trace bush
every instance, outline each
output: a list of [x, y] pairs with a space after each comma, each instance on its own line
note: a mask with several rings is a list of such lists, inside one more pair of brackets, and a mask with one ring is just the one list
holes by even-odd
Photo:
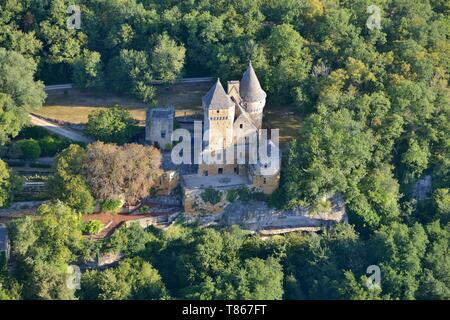
[[326, 213], [330, 211], [332, 207], [332, 204], [330, 200], [328, 199], [320, 199], [316, 201], [315, 201], [311, 207], [310, 213], [312, 217], [313, 216], [323, 213]]
[[251, 200], [251, 192], [248, 188], [244, 187], [240, 187], [237, 191], [238, 191], [240, 201], [247, 202]]
[[33, 139], [38, 140], [43, 138], [47, 136], [49, 136], [49, 132], [45, 129], [41, 127], [37, 126], [31, 126], [24, 128], [20, 133], [19, 132], [18, 139]]
[[41, 149], [38, 142], [36, 140], [32, 139], [24, 139], [26, 140], [21, 140], [16, 143], [20, 148], [22, 154], [21, 158], [27, 160], [35, 160], [39, 158], [41, 154]]
[[202, 197], [203, 201], [208, 202], [213, 205], [214, 205], [220, 202], [221, 200], [221, 192], [216, 190], [212, 188], [208, 188], [206, 189], [201, 194], [201, 199]]
[[135, 133], [135, 125], [136, 121], [132, 118], [130, 113], [126, 110], [117, 107], [108, 109], [96, 111], [90, 114], [86, 129], [86, 133], [94, 138], [104, 142], [109, 142], [123, 144], [131, 141]]
[[68, 140], [59, 138], [59, 137], [49, 135], [39, 140], [39, 144], [41, 149], [41, 152], [42, 156], [46, 156], [51, 157], [55, 156], [58, 153], [69, 146], [70, 142]]
[[23, 154], [20, 145], [16, 143], [12, 143], [9, 147], [7, 153], [7, 157], [11, 159], [17, 159], [22, 158]]
[[102, 200], [100, 203], [101, 211], [103, 212], [118, 213], [122, 206], [122, 202], [121, 200], [111, 199], [105, 199], [107, 200]]
[[267, 201], [267, 197], [264, 193], [260, 192], [256, 192], [251, 190], [246, 187], [242, 186], [240, 188], [228, 191], [227, 195], [227, 199], [230, 203], [238, 199], [244, 202], [247, 202], [251, 200], [262, 201]]
[[85, 234], [92, 235], [98, 234], [102, 229], [103, 228], [103, 224], [101, 221], [97, 220], [92, 220], [84, 223], [82, 232]]
[[146, 205], [144, 205], [139, 208], [139, 213], [148, 213], [150, 211], [150, 207]]
[[227, 201], [231, 203], [232, 202], [236, 201], [238, 199], [239, 195], [239, 194], [238, 190], [234, 189], [227, 191], [227, 198], [226, 196]]

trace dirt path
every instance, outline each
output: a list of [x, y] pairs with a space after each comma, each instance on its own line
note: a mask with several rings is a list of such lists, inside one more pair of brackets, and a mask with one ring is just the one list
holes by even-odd
[[30, 114], [31, 118], [31, 123], [34, 125], [43, 127], [47, 130], [53, 133], [68, 139], [75, 141], [87, 143], [93, 141], [89, 138], [80, 133], [78, 133], [72, 130], [65, 128], [62, 127], [57, 124], [47, 121]]

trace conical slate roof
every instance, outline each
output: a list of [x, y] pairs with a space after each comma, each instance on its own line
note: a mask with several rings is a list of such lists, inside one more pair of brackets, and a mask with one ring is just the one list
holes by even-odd
[[214, 109], [224, 109], [229, 108], [234, 106], [234, 102], [231, 99], [226, 93], [219, 79], [217, 81], [213, 86], [207, 93], [203, 98], [203, 102], [207, 108]]
[[253, 68], [251, 63], [251, 61], [247, 70], [246, 70], [240, 83], [240, 94], [244, 101], [248, 102], [252, 102], [259, 101], [265, 99], [267, 95], [265, 91], [263, 91], [260, 85], [259, 81]]

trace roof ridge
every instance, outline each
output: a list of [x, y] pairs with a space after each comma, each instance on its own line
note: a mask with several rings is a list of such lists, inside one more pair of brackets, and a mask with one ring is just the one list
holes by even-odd
[[204, 105], [208, 108], [216, 109], [220, 109], [229, 108], [235, 105], [235, 104], [227, 94], [221, 83], [218, 77], [216, 82], [210, 89], [202, 99]]

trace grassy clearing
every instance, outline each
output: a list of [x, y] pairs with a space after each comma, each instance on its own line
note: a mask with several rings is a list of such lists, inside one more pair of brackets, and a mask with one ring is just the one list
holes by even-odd
[[300, 116], [296, 115], [291, 109], [278, 107], [276, 108], [269, 106], [267, 106], [264, 111], [263, 124], [264, 128], [279, 129], [280, 131], [280, 143], [282, 147], [285, 147], [289, 141], [293, 139], [298, 137], [300, 126], [301, 128], [301, 120]]
[[[45, 106], [35, 114], [51, 119], [60, 120], [79, 124], [87, 122], [89, 114], [94, 111], [116, 106], [127, 108], [135, 119], [141, 121], [145, 121], [145, 114], [149, 105], [141, 102], [136, 99], [107, 92], [82, 92], [78, 90], [69, 90], [65, 92], [49, 92]], [[168, 87], [158, 87], [156, 97], [159, 105], [163, 106], [174, 105], [178, 115], [182, 115], [193, 112], [201, 112], [201, 98], [208, 90], [211, 84], [207, 83], [199, 84], [179, 84]]]
[[[149, 106], [132, 97], [128, 97], [106, 92], [98, 93], [86, 92], [82, 92], [78, 90], [71, 90], [65, 93], [50, 92], [47, 98], [45, 105], [37, 114], [47, 118], [65, 121], [80, 124], [87, 122], [89, 114], [94, 111], [115, 106], [126, 108], [130, 111], [131, 115], [143, 125], [145, 122], [146, 111]], [[201, 83], [199, 84], [179, 84], [168, 87], [158, 87], [156, 97], [159, 105], [163, 106], [174, 105], [176, 109], [176, 116], [180, 116], [203, 112], [201, 104], [202, 97], [210, 89], [211, 83]], [[284, 147], [287, 142], [298, 136], [298, 132], [301, 124], [301, 118], [293, 113], [292, 109], [288, 107], [275, 107], [268, 105], [264, 111], [264, 127], [269, 128], [280, 128], [280, 142]]]

